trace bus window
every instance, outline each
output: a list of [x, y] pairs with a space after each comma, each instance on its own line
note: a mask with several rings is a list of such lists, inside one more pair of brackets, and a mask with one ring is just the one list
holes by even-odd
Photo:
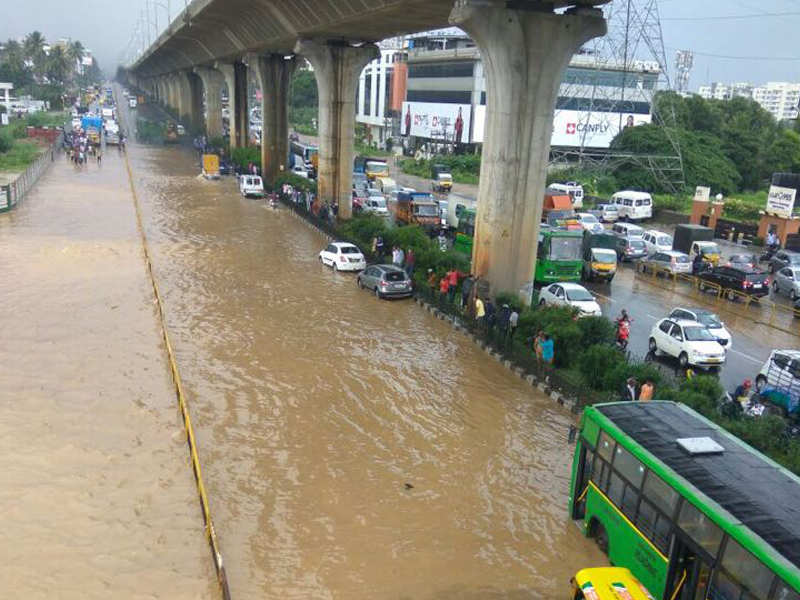
[[701, 547], [705, 549], [712, 557], [716, 557], [723, 534], [723, 532], [715, 524], [689, 502], [684, 499], [678, 519], [678, 525], [685, 532]]
[[722, 569], [718, 569], [709, 596], [723, 600], [739, 600], [740, 598], [748, 600], [767, 600], [774, 577], [772, 572], [734, 540], [729, 538], [722, 559]]
[[649, 472], [645, 481], [643, 495], [659, 509], [669, 518], [673, 517], [679, 497], [679, 493], [666, 484], [662, 479], [652, 472]]
[[774, 600], [800, 600], [800, 595], [782, 581], [779, 581], [776, 591], [774, 597], [773, 595]]
[[614, 445], [614, 440], [606, 433], [602, 431], [600, 439], [597, 450], [598, 454], [609, 463], [611, 462], [613, 453]]
[[647, 538], [651, 540], [654, 544], [662, 553], [667, 554], [669, 550], [671, 524], [668, 518], [658, 512], [650, 502], [643, 497], [639, 507], [639, 510], [636, 521], [637, 526]]
[[618, 507], [621, 507], [623, 494], [625, 485], [623, 481], [616, 473], [612, 471], [609, 485], [607, 495], [612, 502]]
[[636, 487], [637, 489], [641, 487], [644, 476], [644, 468], [640, 462], [622, 446], [618, 445], [616, 449], [613, 465], [616, 470], [626, 479]]

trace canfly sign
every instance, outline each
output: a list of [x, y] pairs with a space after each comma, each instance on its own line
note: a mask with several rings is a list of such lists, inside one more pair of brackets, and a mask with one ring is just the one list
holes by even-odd
[[789, 188], [771, 185], [768, 194], [765, 213], [784, 218], [790, 218], [794, 207], [795, 200], [797, 189]]

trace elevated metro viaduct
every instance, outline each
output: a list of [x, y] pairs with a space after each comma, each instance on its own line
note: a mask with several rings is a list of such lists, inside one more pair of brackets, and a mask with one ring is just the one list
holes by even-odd
[[[265, 181], [272, 183], [281, 171], [288, 156], [288, 87], [299, 54], [313, 65], [319, 92], [319, 150], [318, 195], [320, 201], [338, 202], [339, 218], [346, 219], [352, 215], [351, 181], [354, 150], [355, 95], [360, 71], [380, 53], [374, 42], [392, 36], [452, 25], [463, 28], [479, 46], [487, 74], [487, 113], [472, 263], [474, 273], [490, 283], [491, 292], [518, 292], [525, 302], [530, 300], [555, 101], [563, 72], [573, 54], [588, 40], [606, 33], [606, 23], [598, 6], [610, 0], [193, 0], [129, 69], [131, 81], [210, 136], [222, 134], [220, 102], [222, 84], [226, 84], [231, 110], [231, 146], [247, 145], [247, 66], [255, 70], [262, 92], [262, 164]], [[203, 95], [206, 99], [206, 116], [203, 112]]]

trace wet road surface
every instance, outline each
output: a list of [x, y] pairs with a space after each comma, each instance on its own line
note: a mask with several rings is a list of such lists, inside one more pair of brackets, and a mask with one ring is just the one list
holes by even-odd
[[128, 178], [119, 155], [107, 154], [100, 169], [95, 163], [77, 172], [61, 154], [17, 210], [0, 215], [0, 268], [3, 272], [0, 359], [0, 586], [4, 597], [24, 599], [193, 599], [218, 597], [181, 423], [169, 377], [137, 230]]
[[231, 177], [215, 183], [199, 179], [195, 156], [182, 148], [133, 146], [130, 152], [157, 276], [165, 297], [167, 321], [191, 404], [214, 517], [234, 598], [413, 598], [417, 599], [548, 598], [562, 596], [576, 567], [606, 563], [603, 557], [567, 517], [566, 508], [572, 447], [565, 440], [574, 417], [509, 373], [462, 335], [408, 301], [383, 302], [356, 288], [353, 274], [337, 274], [318, 264], [317, 253], [327, 241], [284, 209], [268, 209], [263, 202], [240, 198]]

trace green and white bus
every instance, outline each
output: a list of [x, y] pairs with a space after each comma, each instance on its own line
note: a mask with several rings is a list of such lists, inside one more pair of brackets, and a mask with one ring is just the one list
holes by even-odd
[[572, 518], [583, 522], [585, 534], [594, 538], [614, 565], [629, 568], [655, 596], [664, 600], [800, 600], [800, 479], [683, 404], [656, 402], [622, 402], [596, 405], [585, 409], [573, 463], [569, 508]]

